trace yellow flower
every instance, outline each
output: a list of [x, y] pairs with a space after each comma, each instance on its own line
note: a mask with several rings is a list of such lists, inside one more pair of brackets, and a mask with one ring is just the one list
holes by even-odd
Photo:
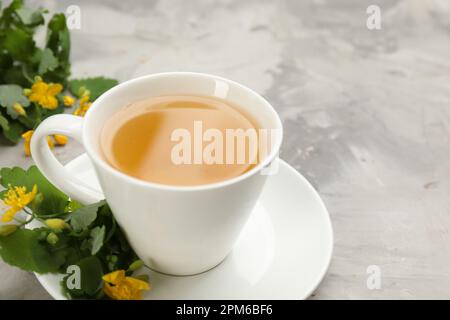
[[54, 136], [53, 134], [54, 141], [55, 139], [56, 144], [61, 145], [66, 145], [68, 141], [68, 137], [64, 135], [59, 134], [55, 134]]
[[9, 208], [3, 215], [1, 219], [2, 222], [9, 222], [14, 219], [15, 214], [21, 210], [29, 204], [35, 198], [37, 191], [37, 187], [38, 186], [34, 185], [31, 192], [27, 193], [26, 187], [23, 186], [19, 187], [13, 187], [15, 188], [10, 187], [6, 193], [3, 200], [4, 205], [8, 206]]
[[48, 146], [51, 148], [49, 149], [53, 149], [54, 147], [54, 142], [51, 140], [50, 136], [47, 136], [47, 140]]
[[81, 99], [80, 100], [78, 108], [75, 110], [73, 114], [78, 116], [82, 116], [83, 117], [85, 115], [92, 103], [90, 101], [89, 103], [90, 96], [88, 95], [83, 95]]
[[43, 108], [52, 110], [58, 108], [58, 101], [56, 95], [60, 93], [63, 89], [62, 85], [58, 83], [54, 84], [52, 83], [48, 84], [44, 82], [40, 77], [37, 77], [35, 82], [32, 86], [30, 91], [24, 91], [25, 95], [27, 95], [29, 100], [33, 102], [37, 103], [43, 107]]
[[147, 282], [131, 277], [127, 277], [124, 270], [118, 270], [103, 276], [104, 285], [103, 290], [106, 295], [113, 299], [120, 300], [142, 300], [142, 290], [150, 290], [150, 286]]
[[64, 105], [68, 107], [72, 106], [75, 102], [75, 99], [72, 97], [67, 95], [66, 94], [63, 98]]
[[30, 145], [31, 138], [34, 131], [35, 130], [30, 130], [22, 134], [22, 138], [25, 140], [24, 143], [25, 154], [28, 156], [32, 155], [31, 154]]
[[[22, 138], [26, 141], [24, 141], [24, 147], [25, 153], [28, 157], [29, 156], [31, 155], [30, 144], [31, 139], [34, 132], [34, 130], [30, 130], [22, 134]], [[54, 148], [54, 144], [50, 137], [47, 137], [47, 141], [50, 148], [52, 149]]]
[[18, 114], [22, 116], [26, 116], [26, 112], [22, 105], [19, 103], [15, 103], [13, 106], [13, 108]]

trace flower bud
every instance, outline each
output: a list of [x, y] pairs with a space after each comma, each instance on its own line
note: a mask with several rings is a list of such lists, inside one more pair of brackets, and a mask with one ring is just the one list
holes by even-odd
[[85, 96], [89, 96], [90, 95], [90, 91], [84, 86], [81, 86], [78, 91], [78, 95], [81, 97]]
[[48, 234], [47, 239], [46, 239], [49, 244], [54, 245], [58, 242], [59, 239], [57, 235], [53, 232], [52, 232]]
[[0, 236], [5, 237], [13, 233], [18, 229], [17, 225], [13, 224], [8, 224], [10, 225], [1, 225], [0, 228]]
[[33, 200], [31, 204], [33, 206], [31, 207], [33, 211], [38, 209], [42, 203], [44, 198], [43, 194], [40, 192], [38, 192]]
[[27, 115], [25, 110], [23, 106], [19, 103], [15, 103], [13, 106], [13, 108], [17, 113], [18, 114], [21, 116], [25, 116]]
[[113, 262], [117, 262], [118, 260], [118, 259], [117, 255], [108, 255], [106, 258], [107, 260]]
[[30, 94], [31, 96], [32, 90], [28, 88], [23, 90], [23, 94], [28, 97]]
[[128, 271], [135, 271], [139, 269], [144, 266], [144, 264], [142, 260], [137, 260], [135, 261], [129, 266]]
[[72, 106], [75, 102], [75, 99], [72, 97], [68, 95], [65, 95], [63, 98], [64, 105], [67, 107], [68, 107]]
[[45, 220], [45, 224], [54, 231], [57, 232], [59, 232], [68, 227], [68, 225], [64, 220], [56, 218], [52, 218], [54, 219], [49, 219]]

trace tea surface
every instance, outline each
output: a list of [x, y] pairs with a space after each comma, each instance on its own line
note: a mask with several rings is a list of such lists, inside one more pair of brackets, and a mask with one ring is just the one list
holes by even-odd
[[[226, 161], [227, 152], [226, 148], [226, 141], [227, 130], [258, 130], [254, 122], [247, 117], [235, 107], [219, 99], [195, 96], [164, 96], [151, 98], [133, 103], [120, 110], [107, 121], [102, 131], [101, 140], [102, 153], [109, 164], [124, 173], [142, 180], [162, 184], [183, 186], [208, 184], [230, 179], [243, 174], [255, 166], [257, 162], [250, 149], [250, 140], [247, 138], [244, 152], [246, 158], [245, 163], [237, 162], [237, 154], [242, 146], [235, 139], [234, 148], [235, 154], [232, 163]], [[223, 155], [212, 147], [221, 145]], [[214, 139], [220, 133], [224, 139]], [[213, 163], [204, 163], [210, 161], [208, 155], [213, 158]], [[180, 159], [191, 160], [180, 163]], [[223, 158], [222, 163], [216, 159]], [[190, 139], [186, 139], [186, 135], [190, 135]], [[181, 147], [189, 146], [189, 150]]]

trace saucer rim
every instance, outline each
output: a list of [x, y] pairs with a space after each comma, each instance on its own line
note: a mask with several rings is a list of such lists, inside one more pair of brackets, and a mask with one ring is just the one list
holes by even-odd
[[316, 199], [315, 200], [320, 204], [321, 208], [326, 214], [327, 227], [330, 237], [330, 244], [329, 253], [327, 257], [327, 263], [323, 266], [321, 271], [318, 277], [317, 281], [314, 281], [315, 285], [302, 297], [301, 296], [300, 300], [304, 300], [310, 297], [319, 286], [322, 282], [330, 266], [334, 250], [334, 232], [329, 212], [318, 192], [306, 178], [299, 172], [283, 159], [279, 158], [278, 161], [284, 165], [285, 165], [288, 170], [302, 180], [305, 185], [307, 185], [310, 190]]

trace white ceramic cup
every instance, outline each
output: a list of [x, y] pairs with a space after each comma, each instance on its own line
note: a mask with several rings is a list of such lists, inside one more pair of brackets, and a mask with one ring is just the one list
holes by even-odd
[[[49, 180], [72, 198], [83, 203], [91, 203], [106, 198], [118, 223], [124, 231], [132, 247], [147, 266], [157, 271], [174, 275], [190, 275], [207, 271], [220, 263], [230, 252], [241, 230], [245, 224], [260, 194], [267, 176], [260, 172], [276, 160], [282, 140], [282, 125], [279, 117], [271, 105], [263, 98], [252, 90], [232, 81], [211, 75], [195, 73], [175, 72], [149, 75], [124, 82], [106, 92], [93, 103], [84, 118], [65, 114], [52, 116], [43, 121], [34, 133], [31, 142], [31, 152], [36, 165]], [[271, 142], [270, 153], [251, 170], [240, 176], [217, 183], [194, 186], [172, 186], [146, 182], [127, 175], [110, 166], [101, 155], [100, 144], [100, 134], [104, 124], [115, 112], [132, 102], [154, 96], [176, 95], [180, 94], [217, 97], [238, 105], [256, 119], [263, 129], [274, 129], [279, 132]], [[56, 159], [47, 144], [47, 135], [60, 134], [66, 135], [82, 143], [94, 167], [103, 192], [99, 192], [68, 172]]]

